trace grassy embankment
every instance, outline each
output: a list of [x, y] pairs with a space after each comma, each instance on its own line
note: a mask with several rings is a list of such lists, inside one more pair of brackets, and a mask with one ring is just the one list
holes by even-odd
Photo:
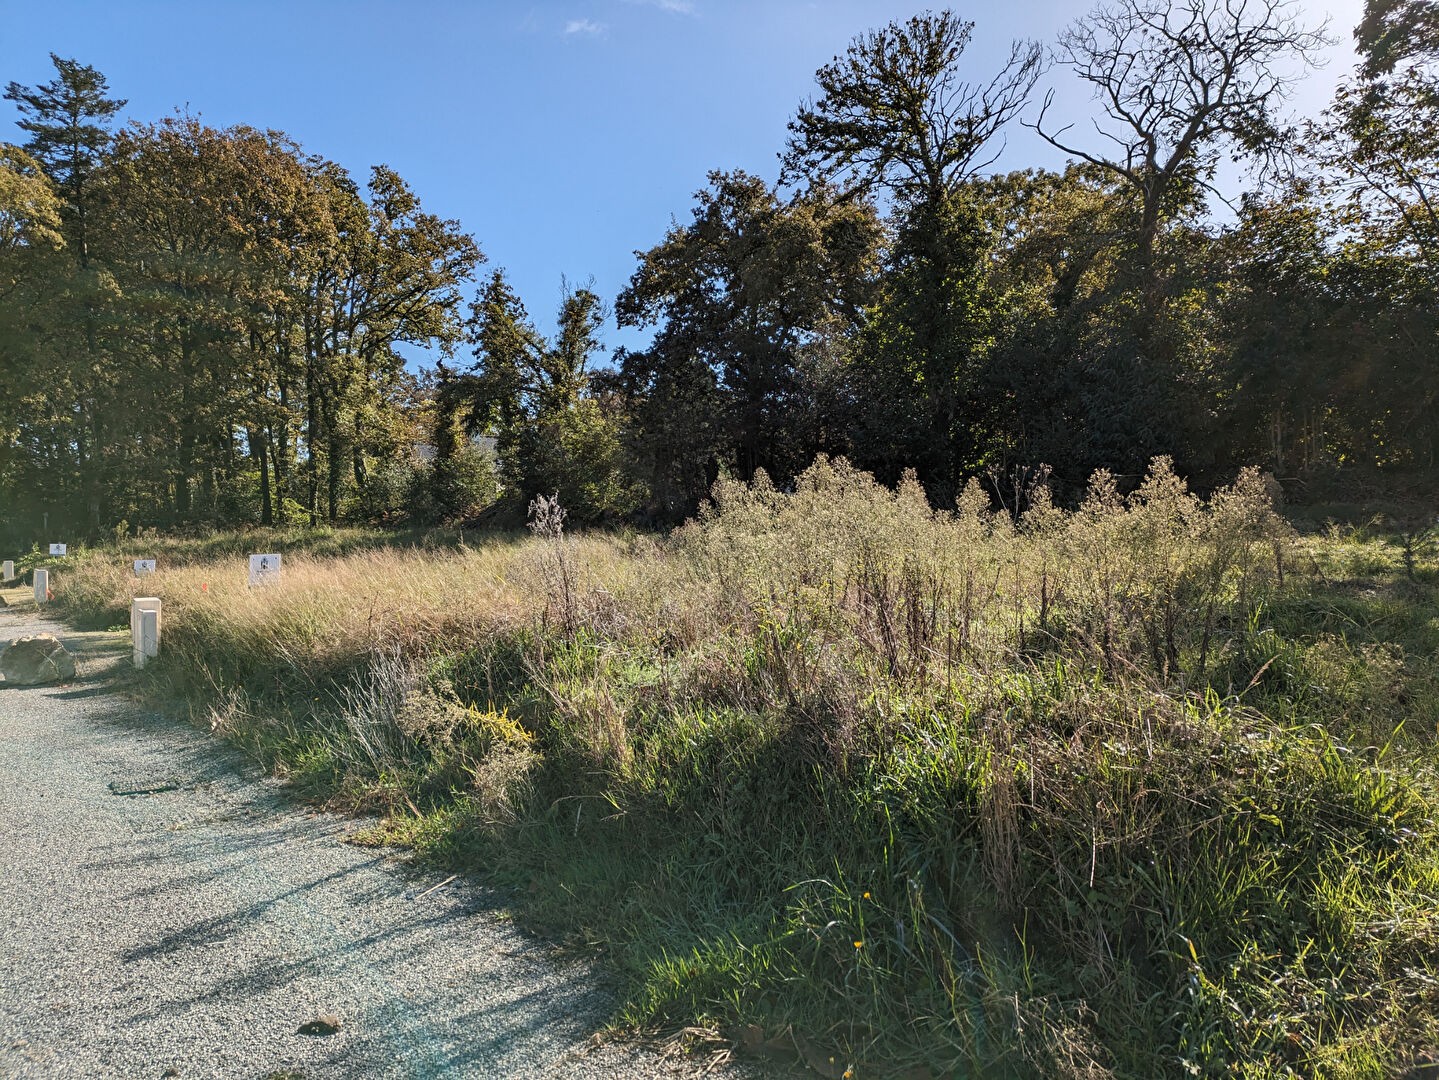
[[[824, 1075], [1393, 1077], [1439, 1046], [1439, 801], [1434, 770], [1439, 704], [1439, 571], [1431, 549], [1409, 553], [1363, 528], [1301, 538], [1273, 513], [1257, 477], [1200, 505], [1162, 468], [1127, 502], [1101, 481], [1076, 514], [1038, 506], [1016, 526], [971, 492], [958, 515], [931, 514], [915, 487], [889, 493], [841, 465], [817, 464], [794, 495], [725, 484], [714, 510], [669, 538], [541, 535], [447, 550], [373, 549], [326, 557], [292, 553], [280, 587], [248, 591], [240, 560], [160, 551], [167, 568], [142, 587], [165, 598], [165, 653], [146, 678], [219, 733], [249, 747], [309, 795], [388, 814], [383, 833], [450, 864], [481, 867], [511, 887], [522, 919], [603, 951], [625, 990], [623, 1022], [660, 1030], [712, 1025], [755, 1046], [788, 1047]], [[58, 601], [75, 619], [117, 624], [135, 587], [123, 560], [148, 548], [83, 554], [57, 576]]]

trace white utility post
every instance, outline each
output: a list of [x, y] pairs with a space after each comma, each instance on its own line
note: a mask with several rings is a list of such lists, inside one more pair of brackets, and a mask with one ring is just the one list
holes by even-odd
[[148, 660], [158, 655], [161, 632], [161, 622], [162, 600], [155, 597], [137, 597], [132, 600], [130, 616], [134, 667], [143, 668]]
[[44, 569], [36, 569], [33, 573], [34, 596], [38, 605], [43, 605], [49, 601], [48, 570]]

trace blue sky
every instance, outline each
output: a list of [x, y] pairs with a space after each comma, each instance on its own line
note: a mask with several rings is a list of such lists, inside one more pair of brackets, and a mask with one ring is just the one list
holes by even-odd
[[[505, 267], [541, 330], [551, 329], [564, 275], [572, 282], [593, 281], [609, 301], [635, 269], [634, 251], [657, 244], [673, 217], [684, 220], [708, 170], [742, 168], [774, 180], [789, 116], [812, 88], [813, 73], [859, 33], [924, 9], [923, 3], [885, 0], [548, 0], [536, 3], [345, 0], [0, 0], [0, 80], [32, 85], [51, 78], [50, 51], [94, 65], [108, 76], [115, 95], [128, 98], [127, 118], [150, 120], [184, 107], [217, 127], [239, 122], [281, 130], [364, 179], [370, 164], [387, 163], [413, 184], [427, 209], [462, 221], [494, 265]], [[1012, 0], [1006, 5], [955, 5], [977, 28], [965, 61], [977, 80], [988, 77], [1017, 36], [1051, 43], [1060, 29], [1090, 5], [1056, 0]], [[1338, 44], [1327, 67], [1302, 85], [1293, 108], [1312, 115], [1324, 106], [1336, 81], [1353, 66], [1350, 36], [1363, 0], [1327, 0], [1302, 5], [1310, 22], [1330, 17]], [[1062, 159], [1028, 131], [1014, 127], [999, 168], [1062, 164]], [[1090, 104], [1083, 90], [1053, 72], [1041, 85], [1056, 85], [1060, 115], [1082, 121]], [[0, 139], [19, 139], [11, 103], [0, 101]], [[608, 346], [639, 340], [610, 326]]]

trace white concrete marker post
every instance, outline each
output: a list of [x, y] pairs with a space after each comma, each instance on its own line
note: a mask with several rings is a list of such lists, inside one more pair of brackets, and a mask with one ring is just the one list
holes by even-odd
[[130, 609], [130, 628], [133, 641], [138, 641], [140, 632], [139, 613], [144, 610], [161, 611], [161, 599], [154, 597], [134, 597]]
[[133, 566], [135, 576], [139, 577], [148, 574], [152, 574], [156, 572], [156, 560], [152, 559], [141, 559], [134, 561]]
[[51, 543], [49, 546], [49, 554], [52, 556], [65, 557], [67, 554], [67, 544], [63, 543]]
[[137, 597], [132, 600], [130, 616], [133, 647], [133, 660], [135, 668], [144, 668], [149, 659], [158, 655], [161, 632], [162, 600], [155, 597]]
[[36, 569], [33, 575], [34, 594], [37, 605], [43, 605], [49, 601], [48, 569]]
[[147, 609], [140, 612], [140, 635], [136, 647], [135, 660], [138, 667], [143, 668], [148, 661], [158, 655], [160, 638], [160, 611]]
[[259, 554], [250, 556], [249, 567], [249, 585], [252, 587], [279, 583], [281, 569], [281, 556], [277, 554]]
[[7, 583], [15, 580], [16, 577], [13, 560], [5, 560], [0, 565], [0, 579]]

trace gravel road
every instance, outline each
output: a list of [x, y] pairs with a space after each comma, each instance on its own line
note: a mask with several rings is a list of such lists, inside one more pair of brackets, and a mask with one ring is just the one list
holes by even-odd
[[[420, 895], [444, 877], [409, 873], [394, 854], [342, 842], [358, 823], [297, 808], [247, 761], [186, 725], [147, 714], [114, 690], [128, 663], [127, 636], [75, 634], [40, 621], [32, 612], [0, 611], [0, 642], [42, 629], [57, 633], [79, 655], [78, 681], [69, 687], [0, 688], [0, 1077], [215, 1077], [266, 1080], [405, 1077], [673, 1077], [680, 1068], [646, 1049], [590, 1043], [610, 1004], [592, 969], [559, 960], [508, 925], [494, 895], [459, 881]], [[299, 1035], [299, 1028], [323, 1015], [337, 1018], [340, 1030], [330, 1035]]]

